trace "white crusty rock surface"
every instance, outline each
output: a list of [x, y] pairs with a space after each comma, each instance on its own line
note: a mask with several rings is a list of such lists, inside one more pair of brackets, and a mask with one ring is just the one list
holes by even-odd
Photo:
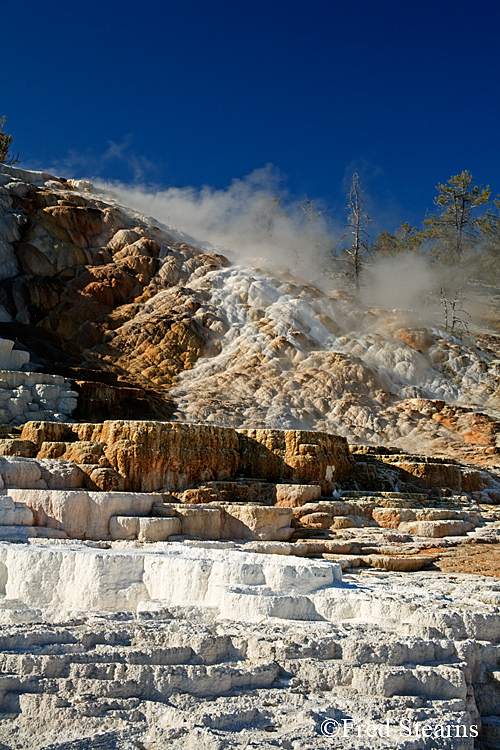
[[31, 607], [37, 606], [87, 610], [136, 610], [139, 604], [152, 600], [164, 600], [165, 604], [216, 607], [224, 618], [252, 620], [270, 613], [284, 618], [314, 619], [318, 617], [310, 594], [341, 579], [340, 564], [274, 555], [259, 555], [231, 550], [208, 548], [171, 543], [160, 543], [143, 547], [122, 543], [108, 549], [68, 542], [48, 545], [0, 544], [0, 560], [6, 570], [5, 594], [8, 599], [19, 599]]
[[[500, 698], [498, 663], [500, 656], [500, 584], [477, 576], [447, 576], [437, 573], [404, 574], [381, 572], [342, 576], [336, 564], [238, 551], [220, 543], [135, 545], [59, 542], [0, 545], [1, 622], [0, 741], [2, 748], [85, 750], [171, 747], [177, 750], [283, 747], [298, 750], [387, 748], [473, 750], [475, 726], [489, 749], [495, 746]], [[356, 728], [348, 738], [324, 736], [320, 727], [332, 732], [333, 720]], [[445, 727], [445, 736], [421, 738], [424, 726]]]
[[29, 367], [29, 356], [28, 352], [12, 349], [14, 342], [6, 339], [0, 339], [0, 424], [11, 425], [20, 425], [35, 418], [63, 422], [67, 420], [77, 406], [77, 393], [71, 390], [71, 385], [63, 376], [40, 373], [22, 371], [22, 367]]

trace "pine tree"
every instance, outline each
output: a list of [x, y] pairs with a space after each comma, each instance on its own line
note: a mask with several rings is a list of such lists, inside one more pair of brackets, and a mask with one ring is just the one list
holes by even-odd
[[486, 281], [498, 283], [500, 279], [500, 195], [493, 202], [496, 212], [489, 209], [484, 217], [480, 218], [479, 226], [481, 233], [481, 240], [479, 260], [479, 267], [481, 271], [482, 278]]
[[11, 165], [19, 162], [18, 158], [9, 156], [9, 151], [12, 141], [12, 136], [5, 134], [3, 130], [6, 118], [5, 116], [0, 117], [0, 164], [6, 164]]
[[451, 259], [461, 260], [467, 247], [479, 235], [481, 218], [472, 216], [476, 209], [489, 202], [491, 193], [488, 185], [484, 190], [481, 185], [474, 185], [475, 179], [466, 169], [460, 174], [451, 177], [446, 184], [437, 184], [438, 195], [434, 199], [434, 204], [439, 207], [440, 211], [439, 215], [432, 215], [424, 221], [428, 237], [436, 240], [443, 255]]
[[419, 231], [417, 227], [412, 227], [410, 223], [404, 221], [395, 231], [392, 235], [387, 229], [379, 233], [373, 246], [373, 251], [376, 256], [392, 256], [397, 255], [402, 252], [417, 252], [421, 251], [425, 238], [422, 232]]

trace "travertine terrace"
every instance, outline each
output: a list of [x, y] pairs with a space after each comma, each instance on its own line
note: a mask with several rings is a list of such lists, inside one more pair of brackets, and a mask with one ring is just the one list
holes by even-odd
[[[140, 549], [110, 548], [39, 542], [33, 546], [0, 544], [1, 567], [8, 571], [2, 613], [2, 713], [0, 740], [6, 747], [233, 748], [261, 747], [324, 748], [327, 742], [336, 747], [437, 747], [471, 749], [479, 732], [487, 747], [493, 747], [497, 737], [500, 588], [483, 579], [418, 573], [411, 575], [380, 573], [360, 577], [340, 573], [339, 565], [250, 553], [199, 543], [193, 546], [161, 543]], [[329, 736], [336, 723], [354, 728], [353, 737]], [[436, 735], [421, 739], [424, 726]]]
[[[0, 165], [0, 746], [0, 750], [164, 750], [224, 750], [229, 748], [463, 750], [500, 748], [500, 583], [485, 563], [475, 575], [464, 575], [459, 563], [465, 551], [488, 549], [493, 557], [500, 541], [500, 503], [498, 398], [500, 341], [493, 334], [477, 333], [462, 341], [401, 311], [370, 310], [344, 290], [325, 292], [287, 272], [233, 264], [220, 252], [124, 207], [88, 184]], [[456, 565], [453, 576], [440, 572], [445, 563]]]
[[[487, 543], [493, 547], [500, 540], [499, 485], [494, 473], [370, 447], [349, 450], [346, 440], [320, 433], [236, 430], [209, 426], [124, 421], [101, 424], [27, 422], [19, 438], [4, 438], [0, 470], [3, 482], [0, 557], [2, 700], [0, 740], [7, 747], [149, 747], [206, 748], [261, 747], [324, 748], [326, 740], [344, 748], [374, 746], [366, 734], [378, 727], [376, 747], [435, 747], [435, 737], [421, 739], [426, 726], [445, 733], [439, 748], [473, 748], [476, 736], [494, 744], [497, 733], [500, 584], [481, 576], [446, 576], [430, 569], [438, 558], [464, 544]], [[116, 484], [119, 477], [121, 489], [89, 489], [96, 478]], [[349, 736], [330, 736], [339, 724]]]

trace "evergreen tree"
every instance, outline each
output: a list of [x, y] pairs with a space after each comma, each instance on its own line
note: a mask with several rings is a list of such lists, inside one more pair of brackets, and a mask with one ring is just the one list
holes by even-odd
[[3, 130], [6, 118], [5, 116], [0, 117], [0, 164], [6, 164], [11, 165], [19, 162], [19, 160], [15, 157], [9, 156], [9, 151], [12, 141], [12, 136], [5, 134]]
[[403, 252], [421, 252], [425, 238], [423, 233], [419, 231], [417, 227], [413, 227], [407, 222], [403, 222], [395, 231], [393, 235], [387, 230], [380, 232], [372, 248], [373, 252], [376, 256], [393, 256]]
[[428, 237], [437, 241], [438, 249], [442, 255], [451, 259], [461, 260], [466, 249], [479, 234], [481, 222], [481, 218], [473, 215], [476, 209], [490, 201], [490, 190], [488, 185], [484, 190], [481, 185], [474, 185], [475, 179], [466, 169], [460, 174], [451, 177], [446, 184], [437, 184], [438, 195], [434, 199], [434, 203], [440, 210], [439, 215], [432, 215], [424, 221]]
[[479, 225], [481, 233], [481, 253], [479, 259], [480, 266], [484, 280], [496, 283], [500, 280], [500, 196], [492, 201], [497, 211], [495, 212], [489, 209], [484, 217], [481, 218]]

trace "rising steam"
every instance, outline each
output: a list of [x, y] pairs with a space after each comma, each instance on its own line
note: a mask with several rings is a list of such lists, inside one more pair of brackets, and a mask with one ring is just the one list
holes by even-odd
[[[188, 235], [197, 244], [224, 254], [234, 263], [265, 266], [278, 273], [286, 269], [326, 291], [333, 289], [350, 289], [350, 281], [336, 270], [332, 255], [346, 229], [340, 221], [336, 223], [321, 210], [321, 202], [309, 202], [309, 212], [304, 199], [293, 200], [286, 188], [284, 175], [271, 164], [241, 179], [234, 179], [226, 189], [215, 189], [208, 186], [160, 189], [140, 185], [132, 186], [119, 183], [96, 183], [109, 196], [110, 190], [118, 203], [128, 206], [164, 225]], [[395, 257], [380, 258], [367, 264], [363, 277], [361, 295], [364, 303], [386, 309], [414, 310], [419, 321], [427, 325], [441, 326], [440, 288], [445, 288], [450, 299], [457, 293], [465, 298], [463, 287], [464, 281], [456, 271], [441, 269], [423, 256], [415, 253], [403, 253]], [[469, 301], [465, 304], [470, 312], [478, 310], [477, 302]]]
[[300, 201], [292, 201], [283, 185], [284, 177], [275, 167], [270, 165], [256, 170], [243, 179], [235, 179], [226, 189], [216, 189], [206, 186], [199, 189], [194, 187], [158, 189], [112, 183], [101, 184], [102, 188], [111, 189], [119, 202], [132, 207], [147, 216], [152, 216], [164, 224], [188, 234], [200, 242], [207, 242], [226, 254], [247, 261], [258, 259], [277, 264], [283, 264], [300, 272], [311, 267], [311, 262], [319, 262], [320, 246], [326, 248], [328, 236], [339, 234], [339, 228], [334, 227], [319, 210], [312, 216], [304, 211]]

